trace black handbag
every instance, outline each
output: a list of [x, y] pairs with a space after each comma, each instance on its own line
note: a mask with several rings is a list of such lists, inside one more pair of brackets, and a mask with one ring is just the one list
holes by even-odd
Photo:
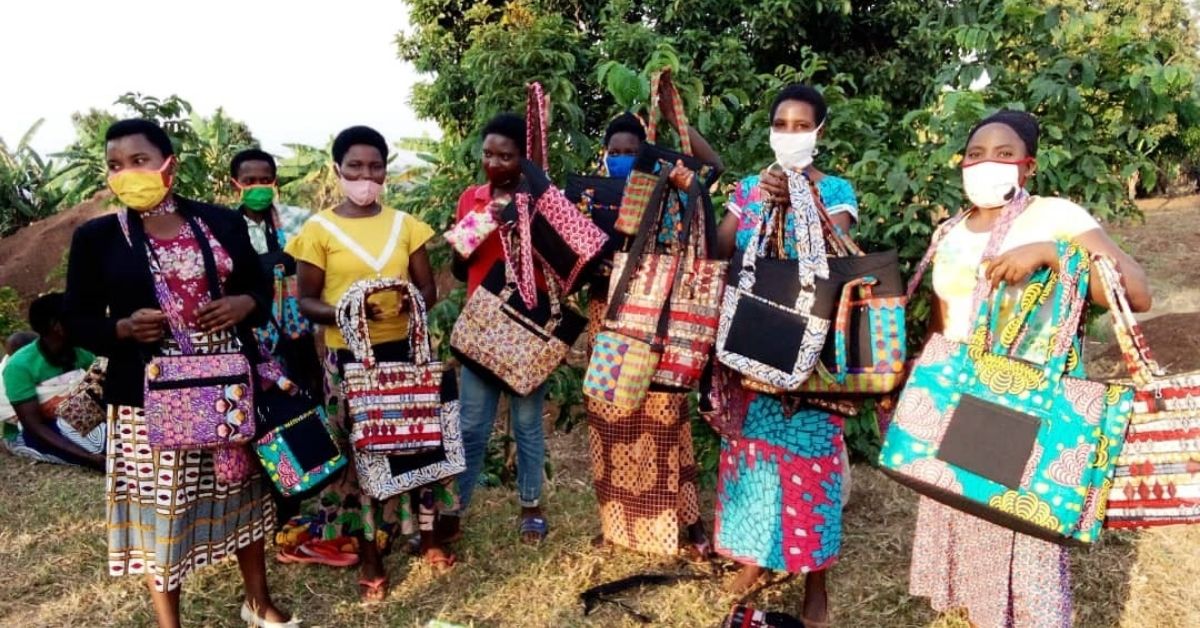
[[302, 390], [288, 392], [274, 386], [265, 391], [259, 391], [255, 398], [258, 433], [253, 447], [277, 494], [293, 502], [318, 492], [335, 478], [347, 462], [332, 434], [325, 407]]
[[615, 229], [617, 219], [626, 182], [625, 178], [583, 175], [568, 175], [565, 191], [566, 196], [608, 236], [605, 246], [590, 268], [590, 287], [592, 296], [599, 295], [602, 299], [608, 293], [614, 253], [627, 248], [631, 238]]

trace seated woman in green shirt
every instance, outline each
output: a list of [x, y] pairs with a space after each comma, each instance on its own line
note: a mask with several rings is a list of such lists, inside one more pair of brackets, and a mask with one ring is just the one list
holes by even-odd
[[99, 471], [104, 471], [104, 424], [88, 435], [81, 435], [56, 418], [55, 407], [60, 399], [56, 394], [45, 400], [39, 397], [39, 387], [68, 373], [87, 369], [95, 359], [94, 355], [70, 343], [62, 324], [64, 297], [63, 293], [49, 293], [35, 300], [29, 310], [30, 325], [39, 336], [38, 340], [21, 347], [6, 360], [2, 376], [6, 396], [18, 420], [21, 432], [8, 446], [16, 454], [46, 462], [73, 464]]

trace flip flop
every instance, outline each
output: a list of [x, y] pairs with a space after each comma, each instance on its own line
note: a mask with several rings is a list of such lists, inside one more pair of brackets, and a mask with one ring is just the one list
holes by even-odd
[[376, 603], [381, 602], [387, 597], [388, 582], [388, 578], [385, 576], [370, 580], [364, 579], [359, 579], [358, 584], [363, 590], [363, 602], [370, 603]]
[[286, 622], [279, 622], [271, 621], [261, 617], [252, 609], [248, 603], [244, 603], [240, 615], [243, 622], [255, 628], [299, 628], [302, 622], [294, 616]]
[[298, 548], [298, 552], [310, 558], [313, 562], [337, 568], [351, 567], [357, 564], [359, 560], [358, 554], [345, 553], [330, 543], [314, 542], [303, 544]]
[[280, 547], [276, 556], [276, 560], [283, 564], [320, 564], [320, 560], [301, 553], [296, 549]]
[[[548, 531], [548, 523], [544, 516], [531, 516], [522, 519], [519, 529], [519, 535], [523, 543], [530, 545], [537, 545], [544, 541]], [[533, 533], [537, 535], [536, 541], [526, 541], [524, 536], [528, 533]]]
[[442, 553], [444, 554], [432, 557], [427, 555], [422, 557], [422, 560], [436, 571], [440, 573], [445, 573], [455, 566], [457, 559], [456, 555], [452, 553]]

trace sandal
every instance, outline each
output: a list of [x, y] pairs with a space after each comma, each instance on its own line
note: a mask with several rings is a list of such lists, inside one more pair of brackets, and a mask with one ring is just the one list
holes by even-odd
[[336, 568], [352, 567], [359, 562], [359, 555], [343, 552], [336, 544], [325, 542], [308, 542], [298, 547], [298, 552], [310, 558], [313, 562]]
[[[537, 545], [544, 541], [548, 531], [548, 523], [544, 516], [530, 516], [522, 519], [519, 529], [519, 534], [523, 543], [530, 545]], [[535, 540], [526, 540], [526, 535], [531, 533], [537, 536]]]
[[256, 628], [300, 628], [302, 622], [294, 616], [285, 622], [279, 622], [271, 621], [259, 616], [249, 603], [244, 603], [240, 613], [241, 619], [248, 626]]
[[435, 572], [442, 573], [447, 572], [455, 566], [457, 559], [456, 554], [443, 550], [442, 554], [432, 556], [427, 552], [422, 558], [423, 562], [431, 567]]
[[369, 580], [362, 578], [357, 583], [363, 591], [362, 598], [364, 603], [376, 603], [381, 602], [386, 598], [389, 585], [388, 578], [385, 576]]
[[322, 561], [312, 557], [301, 553], [296, 549], [280, 547], [276, 555], [276, 559], [279, 563], [286, 564], [318, 564]]

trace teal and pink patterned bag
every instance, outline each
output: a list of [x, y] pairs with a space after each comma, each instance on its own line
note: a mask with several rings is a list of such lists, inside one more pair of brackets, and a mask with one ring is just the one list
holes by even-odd
[[[1061, 272], [1039, 271], [1029, 280], [1018, 309], [1002, 329], [997, 329], [1003, 286], [981, 305], [975, 329], [966, 343], [957, 343], [935, 333], [914, 366], [885, 439], [879, 462], [889, 476], [928, 497], [1013, 530], [1061, 544], [1088, 544], [1098, 539], [1116, 462], [1133, 408], [1132, 388], [1083, 379], [1079, 342], [1082, 316], [1087, 302], [1090, 262], [1087, 252], [1075, 244], [1059, 243]], [[1043, 364], [1015, 357], [1041, 308], [1050, 307], [1048, 342], [1036, 336], [1031, 346], [1048, 354]]]

